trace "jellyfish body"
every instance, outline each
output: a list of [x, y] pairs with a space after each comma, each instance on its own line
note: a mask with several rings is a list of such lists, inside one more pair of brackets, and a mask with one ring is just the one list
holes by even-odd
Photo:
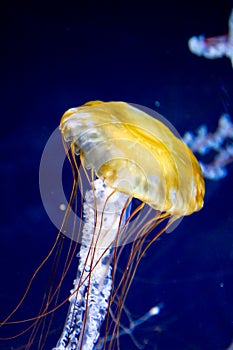
[[[55, 349], [82, 349], [105, 348], [107, 340], [109, 349], [114, 348], [120, 323], [120, 315], [127, 292], [138, 263], [144, 252], [150, 244], [145, 244], [145, 238], [159, 223], [168, 218], [177, 218], [201, 209], [204, 195], [204, 182], [200, 167], [196, 159], [188, 147], [171, 132], [163, 123], [131, 105], [123, 102], [106, 102], [94, 101], [87, 103], [80, 107], [68, 110], [61, 119], [60, 128], [65, 141], [71, 143], [72, 157], [80, 157], [82, 166], [90, 171], [97, 179], [92, 182], [92, 190], [87, 192], [84, 204], [84, 215], [86, 221], [83, 228], [78, 273], [71, 293], [69, 310], [63, 333]], [[114, 287], [115, 269], [120, 244], [127, 243], [127, 235], [131, 236], [135, 232], [134, 241], [125, 271], [118, 285]], [[142, 203], [131, 215], [126, 213], [132, 198], [138, 198]], [[131, 224], [136, 215], [144, 206], [144, 202], [148, 205], [153, 215], [148, 216], [144, 213], [140, 219], [138, 218]], [[100, 340], [100, 346], [96, 345], [100, 335], [100, 326], [107, 317], [105, 337]], [[155, 240], [170, 224], [166, 223], [155, 235], [151, 241]], [[111, 328], [113, 336], [109, 342], [109, 334]], [[111, 310], [115, 299], [115, 311]], [[112, 321], [108, 321], [113, 314]], [[112, 271], [111, 264], [114, 259]]]
[[200, 209], [203, 205], [204, 187], [204, 181], [199, 164], [190, 149], [180, 140], [160, 121], [151, 117], [146, 113], [124, 102], [111, 102], [105, 103], [98, 101], [94, 101], [77, 108], [70, 109], [63, 115], [60, 126], [65, 140], [74, 143], [76, 153], [83, 155], [85, 167], [94, 169], [97, 177], [102, 178], [107, 185], [149, 204], [152, 208], [175, 215], [188, 215]]

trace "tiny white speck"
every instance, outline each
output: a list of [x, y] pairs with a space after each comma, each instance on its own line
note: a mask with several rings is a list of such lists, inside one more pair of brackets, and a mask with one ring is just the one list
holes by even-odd
[[158, 315], [160, 312], [160, 307], [156, 306], [152, 308], [151, 308], [149, 312], [149, 313], [151, 316], [156, 315]]
[[62, 203], [63, 204], [60, 204], [59, 208], [61, 211], [65, 211], [66, 209], [66, 205]]

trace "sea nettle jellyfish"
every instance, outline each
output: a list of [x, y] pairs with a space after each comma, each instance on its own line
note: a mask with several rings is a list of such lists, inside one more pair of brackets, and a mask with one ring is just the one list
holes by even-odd
[[[78, 220], [73, 220], [71, 242], [75, 249], [71, 249], [58, 285], [50, 289], [42, 306], [39, 315], [30, 319], [32, 323], [28, 328], [33, 330], [26, 349], [32, 345], [40, 328], [47, 337], [47, 333], [44, 319], [54, 313], [59, 306], [69, 300], [69, 309], [64, 328], [54, 350], [73, 349], [120, 349], [119, 337], [121, 324], [121, 314], [129, 288], [134, 277], [137, 266], [148, 247], [178, 219], [201, 209], [203, 205], [204, 189], [204, 182], [200, 166], [190, 149], [177, 137], [169, 129], [164, 123], [132, 105], [122, 102], [111, 102], [91, 101], [79, 107], [68, 110], [61, 119], [60, 128], [69, 160], [72, 167], [74, 181], [69, 203], [58, 237], [66, 235], [71, 211], [76, 211]], [[62, 302], [58, 301], [59, 291], [70, 265], [69, 259], [73, 257], [77, 247], [79, 260], [77, 274], [70, 296]], [[116, 268], [127, 246], [124, 270], [119, 274]], [[45, 345], [41, 334], [38, 348], [42, 349]], [[58, 245], [59, 237], [53, 248]], [[10, 323], [8, 317], [4, 323]]]

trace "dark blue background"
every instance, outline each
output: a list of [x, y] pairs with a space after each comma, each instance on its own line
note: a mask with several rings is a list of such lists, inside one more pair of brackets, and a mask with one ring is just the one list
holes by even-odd
[[[57, 233], [44, 210], [39, 194], [38, 173], [41, 154], [49, 136], [58, 125], [62, 114], [67, 109], [90, 100], [120, 100], [140, 104], [155, 109], [170, 121], [182, 135], [187, 129], [192, 131], [205, 122], [210, 130], [215, 131], [220, 114], [226, 112], [233, 116], [233, 70], [229, 59], [209, 60], [197, 57], [188, 51], [187, 40], [194, 35], [205, 34], [209, 36], [224, 34], [228, 31], [227, 23], [232, 5], [230, 1], [166, 1], [136, 2], [88, 2], [84, 4], [65, 2], [44, 5], [31, 2], [9, 3], [1, 6], [1, 169], [0, 174], [1, 200], [0, 253], [1, 282], [0, 287], [0, 312], [1, 318], [16, 305], [32, 273], [48, 251]], [[216, 350], [227, 349], [233, 340], [233, 227], [232, 204], [233, 188], [232, 183], [233, 169], [230, 165], [228, 177], [218, 182], [206, 181], [206, 201], [202, 211], [184, 219], [176, 231], [165, 235], [153, 245], [141, 262], [126, 303], [132, 317], [136, 319], [158, 303], [165, 304], [159, 316], [152, 318], [135, 331], [135, 338], [148, 349], [165, 350], [175, 349], [194, 350]], [[18, 318], [24, 318], [35, 315], [46, 278], [44, 274], [32, 291], [32, 296], [19, 313]], [[57, 312], [46, 349], [51, 349], [59, 336], [66, 313], [64, 308]], [[0, 342], [0, 350], [23, 349], [26, 339], [22, 337], [8, 342]], [[136, 349], [136, 345], [127, 337], [122, 337], [122, 349]], [[75, 272], [74, 268], [66, 288], [68, 294]], [[160, 107], [154, 107], [157, 100]], [[11, 335], [17, 329], [12, 327]], [[6, 335], [3, 328], [1, 335]]]

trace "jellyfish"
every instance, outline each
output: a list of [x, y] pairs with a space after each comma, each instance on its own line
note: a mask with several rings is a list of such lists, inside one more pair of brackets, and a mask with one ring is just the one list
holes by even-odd
[[[86, 221], [83, 227], [79, 267], [78, 272], [70, 298], [70, 307], [64, 329], [55, 349], [93, 349], [99, 338], [101, 325], [107, 316], [105, 327], [113, 328], [113, 336], [107, 349], [113, 348], [117, 337], [121, 309], [137, 265], [145, 250], [174, 220], [182, 216], [190, 214], [200, 209], [203, 205], [204, 183], [199, 164], [189, 148], [177, 138], [172, 133], [163, 123], [131, 105], [123, 102], [106, 102], [94, 101], [87, 103], [80, 107], [68, 110], [61, 119], [60, 127], [65, 142], [71, 142], [71, 150], [74, 163], [77, 156], [81, 159], [82, 168], [90, 170], [91, 174], [88, 178], [92, 189], [86, 192], [84, 204], [84, 216]], [[118, 257], [117, 250], [121, 251], [120, 247], [130, 240], [134, 240], [125, 270], [120, 281], [115, 286], [114, 282], [116, 270], [111, 265], [112, 259], [116, 264]], [[164, 221], [164, 224], [150, 242], [146, 244], [146, 237], [152, 230]], [[130, 213], [133, 198], [137, 199], [142, 203]], [[143, 211], [145, 205], [149, 206], [151, 212], [135, 217], [138, 213]], [[111, 305], [116, 302], [114, 317], [111, 313]], [[110, 314], [113, 322], [110, 326]], [[120, 289], [120, 296], [116, 295]]]
[[[79, 107], [70, 109], [62, 116], [60, 127], [68, 159], [72, 167], [73, 183], [70, 199], [58, 237], [66, 236], [71, 211], [80, 212], [72, 225], [72, 231], [69, 237], [75, 249], [79, 249], [77, 274], [69, 297], [61, 303], [57, 301], [60, 287], [70, 265], [68, 261], [57, 287], [49, 293], [37, 317], [31, 318], [33, 330], [26, 349], [29, 349], [39, 328], [38, 323], [69, 300], [69, 308], [63, 331], [53, 350], [65, 350], [118, 349], [121, 330], [121, 315], [127, 295], [138, 265], [145, 252], [162, 233], [172, 227], [176, 220], [200, 210], [203, 205], [205, 188], [202, 172], [199, 164], [189, 147], [181, 140], [162, 122], [136, 106], [123, 102], [90, 101]], [[124, 261], [124, 270], [118, 274], [118, 263]], [[49, 308], [55, 298], [55, 306]], [[42, 348], [41, 336], [38, 348]], [[4, 322], [8, 322], [9, 316]]]
[[229, 27], [228, 33], [224, 35], [220, 35], [213, 37], [207, 38], [203, 35], [197, 36], [199, 37], [194, 36], [189, 39], [188, 44], [190, 51], [196, 55], [205, 57], [211, 59], [221, 58], [225, 56], [231, 60], [231, 64], [233, 65], [233, 9], [231, 11], [228, 22], [228, 29]]

